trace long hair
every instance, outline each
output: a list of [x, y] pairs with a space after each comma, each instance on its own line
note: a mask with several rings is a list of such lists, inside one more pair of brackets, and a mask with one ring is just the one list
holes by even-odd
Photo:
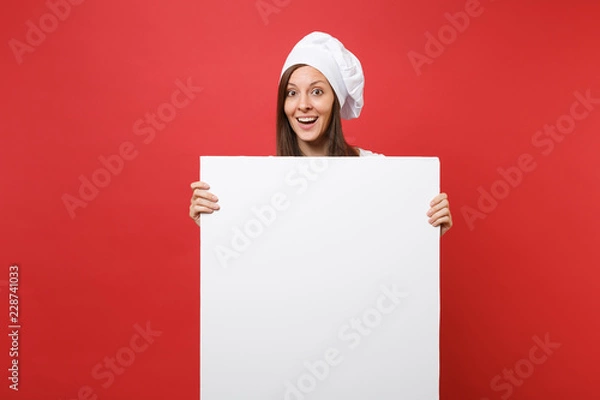
[[[306, 64], [296, 64], [287, 69], [282, 76], [280, 82], [278, 90], [277, 107], [276, 137], [277, 151], [277, 156], [302, 156], [296, 134], [293, 130], [285, 113], [285, 103], [287, 95], [287, 86], [292, 73], [300, 67], [306, 66]], [[334, 92], [334, 101], [329, 125], [326, 129], [325, 136], [329, 141], [327, 156], [359, 156], [358, 151], [348, 144], [343, 135], [340, 110], [341, 109], [339, 101]]]

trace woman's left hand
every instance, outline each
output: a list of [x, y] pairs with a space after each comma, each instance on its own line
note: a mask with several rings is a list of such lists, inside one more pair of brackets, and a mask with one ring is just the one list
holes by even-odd
[[440, 193], [431, 201], [430, 205], [431, 207], [427, 213], [427, 216], [430, 217], [429, 223], [435, 227], [441, 226], [441, 230], [440, 235], [444, 234], [453, 226], [449, 205], [448, 197], [446, 193]]

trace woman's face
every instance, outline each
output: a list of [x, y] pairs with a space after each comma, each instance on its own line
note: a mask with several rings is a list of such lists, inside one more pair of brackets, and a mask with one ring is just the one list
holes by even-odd
[[300, 147], [303, 150], [317, 146], [325, 148], [326, 140], [324, 133], [328, 127], [330, 122], [335, 95], [333, 90], [324, 75], [314, 67], [304, 66], [295, 70], [290, 77], [286, 91], [286, 99], [284, 105], [284, 111], [293, 130], [297, 136]]

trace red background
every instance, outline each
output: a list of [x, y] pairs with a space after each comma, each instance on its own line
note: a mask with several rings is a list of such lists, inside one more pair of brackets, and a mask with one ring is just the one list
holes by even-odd
[[[0, 261], [0, 298], [6, 299], [9, 264], [20, 265], [20, 392], [8, 390], [9, 343], [5, 333], [0, 341], [1, 399], [77, 399], [81, 387], [89, 386], [100, 399], [195, 399], [199, 392], [199, 232], [187, 215], [191, 182], [198, 178], [198, 155], [274, 155], [274, 113], [277, 83], [282, 63], [295, 42], [314, 29], [332, 33], [361, 59], [366, 76], [365, 107], [360, 119], [343, 124], [351, 143], [386, 155], [437, 155], [442, 161], [442, 187], [450, 196], [455, 226], [442, 240], [441, 399], [472, 399], [593, 399], [598, 395], [591, 382], [598, 377], [599, 292], [597, 211], [599, 170], [595, 161], [599, 148], [600, 104], [546, 155], [531, 143], [536, 132], [569, 112], [577, 91], [600, 99], [600, 3], [588, 1], [481, 0], [482, 13], [435, 58], [416, 72], [407, 55], [411, 51], [425, 53], [426, 31], [435, 34], [448, 23], [444, 15], [465, 10], [464, 0], [396, 1], [372, 0], [367, 2], [264, 0], [278, 10], [262, 18], [255, 1], [104, 2], [90, 1], [71, 6], [70, 14], [32, 51], [17, 57], [10, 47], [11, 38], [25, 43], [29, 19], [39, 26], [39, 18], [50, 11], [43, 0], [6, 3], [0, 16], [2, 81], [0, 157], [0, 203], [3, 216]], [[65, 193], [78, 198], [81, 174], [89, 179], [102, 165], [97, 157], [115, 155], [123, 142], [131, 142], [138, 153], [85, 207], [76, 208], [72, 219], [62, 199]], [[133, 123], [172, 98], [177, 78], [204, 88], [149, 144], [133, 132]], [[106, 389], [92, 375], [92, 368], [125, 347], [135, 335], [134, 325], [147, 326], [163, 333]], [[491, 380], [527, 357], [535, 336], [547, 335], [561, 346], [511, 393], [491, 389]], [[536, 164], [483, 218], [468, 222], [463, 213], [467, 206], [477, 210], [480, 187], [488, 192], [502, 178], [496, 169], [514, 167], [522, 154], [530, 154]], [[2, 300], [0, 323], [6, 331], [8, 300]]]

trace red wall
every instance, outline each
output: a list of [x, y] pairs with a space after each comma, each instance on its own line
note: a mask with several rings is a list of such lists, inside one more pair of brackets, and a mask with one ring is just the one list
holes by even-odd
[[[592, 380], [598, 378], [599, 291], [597, 205], [600, 199], [598, 158], [600, 119], [600, 3], [590, 1], [488, 0], [373, 1], [361, 2], [308, 0], [131, 2], [28, 0], [4, 4], [0, 22], [3, 41], [0, 155], [0, 204], [3, 216], [0, 269], [1, 326], [7, 331], [9, 265], [19, 265], [19, 393], [8, 388], [11, 342], [5, 333], [0, 340], [1, 399], [194, 399], [199, 393], [199, 232], [188, 217], [189, 183], [198, 177], [198, 155], [266, 155], [274, 153], [274, 112], [277, 82], [283, 61], [294, 43], [312, 30], [324, 30], [341, 39], [361, 59], [366, 75], [366, 106], [360, 119], [343, 125], [352, 144], [390, 155], [438, 155], [442, 162], [443, 189], [450, 194], [455, 226], [442, 240], [441, 399], [595, 399]], [[158, 111], [167, 122], [146, 120]], [[449, 17], [462, 33], [449, 28]], [[441, 28], [443, 44], [434, 42]], [[91, 188], [88, 178], [104, 187]], [[53, 7], [60, 18], [47, 15]]]

